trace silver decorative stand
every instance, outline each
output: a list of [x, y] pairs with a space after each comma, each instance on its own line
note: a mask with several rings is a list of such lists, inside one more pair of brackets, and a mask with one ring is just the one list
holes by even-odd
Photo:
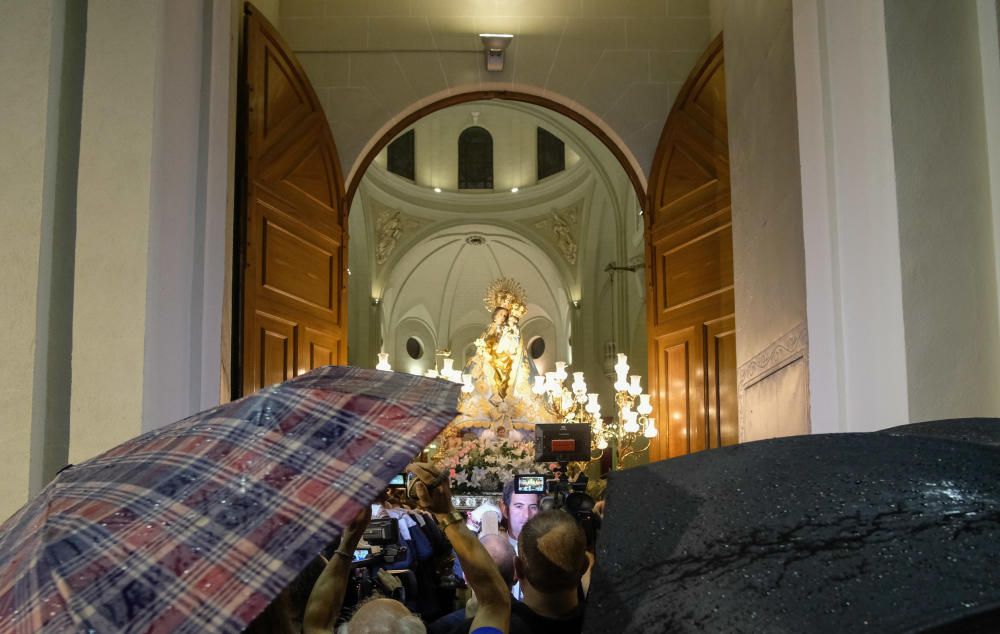
[[498, 507], [503, 496], [499, 493], [484, 493], [472, 494], [454, 493], [452, 496], [453, 503], [457, 510], [464, 511], [471, 511], [486, 503], [490, 503]]

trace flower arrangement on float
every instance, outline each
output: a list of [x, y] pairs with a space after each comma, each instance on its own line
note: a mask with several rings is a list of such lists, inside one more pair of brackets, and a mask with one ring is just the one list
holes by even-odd
[[532, 473], [537, 470], [534, 460], [535, 448], [531, 441], [519, 441], [502, 438], [485, 439], [477, 437], [462, 440], [447, 452], [438, 463], [441, 469], [450, 473], [453, 491], [457, 493], [470, 494], [500, 492], [505, 482], [520, 473]]

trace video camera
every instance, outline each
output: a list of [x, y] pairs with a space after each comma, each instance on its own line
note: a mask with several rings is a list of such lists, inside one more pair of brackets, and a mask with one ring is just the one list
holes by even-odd
[[523, 494], [534, 494], [543, 495], [539, 507], [544, 510], [554, 509], [566, 511], [575, 518], [585, 532], [589, 548], [596, 542], [596, 533], [600, 526], [600, 517], [593, 513], [594, 501], [586, 492], [589, 479], [581, 473], [575, 481], [570, 482], [567, 471], [568, 463], [576, 461], [588, 462], [591, 458], [591, 430], [588, 424], [536, 424], [535, 429], [535, 462], [547, 464], [557, 463], [557, 467], [552, 470], [552, 478], [542, 474], [520, 474], [515, 477], [515, 492]]

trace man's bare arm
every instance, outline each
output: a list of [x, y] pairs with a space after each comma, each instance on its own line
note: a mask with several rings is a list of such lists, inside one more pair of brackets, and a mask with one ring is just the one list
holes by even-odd
[[415, 463], [406, 468], [421, 480], [415, 486], [420, 503], [438, 517], [455, 551], [469, 585], [473, 590], [480, 605], [473, 621], [472, 628], [491, 626], [505, 633], [509, 630], [511, 595], [496, 565], [476, 536], [467, 527], [464, 521], [457, 519], [447, 479], [441, 478], [434, 467], [425, 463]]
[[352, 522], [342, 537], [340, 544], [315, 583], [309, 597], [303, 616], [303, 634], [329, 634], [332, 630], [343, 603], [354, 551], [362, 537], [371, 517], [371, 507], [366, 507]]

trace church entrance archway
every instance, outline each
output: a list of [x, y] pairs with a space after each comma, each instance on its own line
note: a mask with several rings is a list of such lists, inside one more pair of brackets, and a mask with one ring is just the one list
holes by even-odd
[[624, 145], [613, 138], [609, 128], [584, 115], [567, 100], [561, 101], [542, 95], [516, 90], [473, 90], [446, 96], [408, 111], [377, 137], [352, 170], [347, 187], [346, 199], [349, 206], [367, 169], [380, 151], [402, 132], [419, 120], [437, 111], [457, 105], [477, 101], [503, 100], [534, 104], [562, 115], [581, 125], [603, 143], [621, 164], [631, 183], [639, 200], [646, 201], [646, 183], [634, 158]]
[[[735, 432], [735, 328], [722, 41], [720, 36], [709, 48], [682, 89], [665, 126], [647, 183], [633, 156], [609, 128], [573, 107], [573, 100], [513, 90], [478, 90], [449, 95], [406, 111], [371, 142], [344, 184], [332, 139], [325, 121], [313, 132], [318, 144], [308, 145], [299, 134], [306, 119], [319, 123], [321, 109], [304, 74], [291, 57], [287, 67], [298, 71], [298, 78], [270, 95], [252, 94], [245, 101], [262, 107], [267, 96], [283, 99], [295, 93], [308, 108], [297, 115], [290, 103], [276, 101], [262, 109], [246, 108], [249, 126], [243, 129], [250, 152], [248, 188], [256, 175], [271, 178], [271, 187], [259, 188], [263, 196], [244, 191], [245, 210], [238, 212], [235, 294], [234, 353], [234, 396], [260, 387], [272, 379], [289, 378], [319, 363], [346, 363], [347, 319], [347, 215], [365, 173], [382, 148], [415, 122], [442, 109], [475, 101], [505, 101], [532, 104], [571, 119], [597, 138], [618, 161], [631, 184], [644, 215], [646, 322], [649, 362], [647, 381], [655, 403], [660, 439], [652, 446], [652, 459], [661, 459], [736, 441]], [[279, 255], [275, 236], [311, 244], [322, 289], [279, 288], [277, 260], [268, 271], [267, 258]], [[328, 230], [324, 236], [292, 235], [261, 210], [276, 206], [266, 197], [277, 192], [285, 201], [299, 197], [307, 209], [319, 201]], [[253, 160], [253, 145], [265, 140], [253, 137], [252, 120], [279, 113], [279, 105], [301, 119], [285, 131], [291, 136], [270, 147], [301, 151], [296, 157], [274, 155], [271, 173]], [[279, 316], [269, 300], [296, 304], [306, 318]], [[280, 66], [282, 55], [268, 53], [261, 58], [271, 71]], [[301, 258], [306, 251], [289, 246], [287, 255]], [[260, 129], [269, 134], [277, 127], [264, 120]], [[296, 283], [290, 276], [283, 286]]]

